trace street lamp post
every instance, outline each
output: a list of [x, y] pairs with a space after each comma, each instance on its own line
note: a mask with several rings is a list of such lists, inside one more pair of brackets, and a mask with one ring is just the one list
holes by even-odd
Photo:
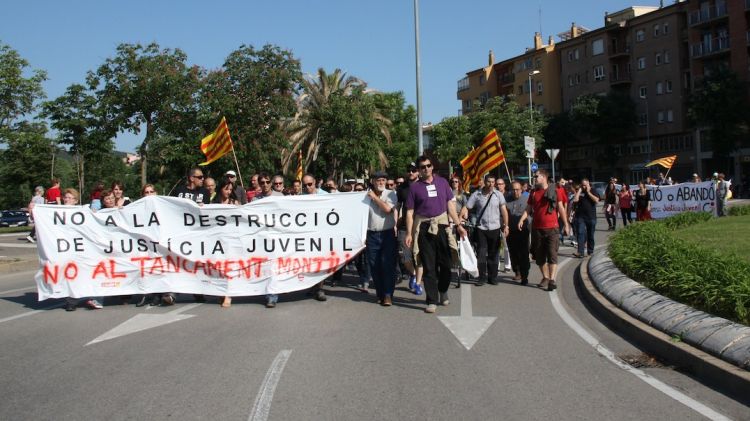
[[[542, 73], [538, 70], [534, 70], [528, 73], [528, 78], [529, 100], [529, 108], [530, 124], [531, 134], [533, 134], [533, 102], [531, 80], [532, 76]], [[528, 166], [529, 182], [531, 182], [531, 158], [528, 158]]]
[[420, 59], [419, 19], [419, 4], [418, 0], [414, 0], [414, 11], [415, 33], [416, 79], [416, 93], [418, 129], [418, 152], [420, 156], [423, 155], [424, 145], [423, 146], [422, 115], [422, 109], [421, 102], [422, 104], [421, 91], [421, 79], [420, 70], [421, 66]]

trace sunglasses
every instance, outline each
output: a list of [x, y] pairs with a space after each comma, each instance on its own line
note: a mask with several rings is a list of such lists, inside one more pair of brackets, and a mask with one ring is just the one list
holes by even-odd
[[410, 171], [408, 172], [413, 173], [418, 172], [418, 169], [414, 168], [412, 168], [408, 170]]
[[419, 169], [422, 170], [428, 169], [433, 167], [433, 165], [431, 164], [426, 164], [425, 165], [421, 165], [420, 164]]
[[236, 176], [234, 175], [227, 175], [228, 178], [236, 178]]
[[274, 182], [273, 185], [283, 185], [283, 182]]
[[195, 175], [191, 177], [199, 179], [204, 179], [204, 176], [203, 175], [197, 176], [195, 176]]
[[259, 184], [263, 184], [264, 185], [269, 184], [269, 181], [267, 180], [261, 180], [260, 179]]
[[311, 187], [315, 184], [313, 183], [305, 183], [305, 186], [310, 187]]

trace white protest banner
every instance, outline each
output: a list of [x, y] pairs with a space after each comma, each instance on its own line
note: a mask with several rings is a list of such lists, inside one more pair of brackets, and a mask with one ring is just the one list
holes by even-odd
[[[683, 183], [672, 185], [661, 185], [661, 186], [649, 185], [645, 186], [651, 195], [651, 216], [655, 219], [663, 219], [686, 211], [697, 212], [714, 212], [715, 208], [716, 191], [711, 181], [696, 183]], [[630, 188], [634, 196], [639, 187], [631, 184]], [[633, 206], [635, 209], [635, 202]]]
[[224, 296], [246, 296], [288, 292], [309, 288], [329, 276], [364, 248], [368, 216], [368, 207], [363, 192], [303, 196], [269, 197], [243, 206], [207, 205], [201, 207], [189, 200], [162, 196], [149, 196], [120, 209], [105, 209], [95, 212], [86, 206], [37, 205], [33, 211], [36, 225], [41, 268], [36, 275], [39, 300], [50, 298], [125, 295], [165, 292], [188, 293]]

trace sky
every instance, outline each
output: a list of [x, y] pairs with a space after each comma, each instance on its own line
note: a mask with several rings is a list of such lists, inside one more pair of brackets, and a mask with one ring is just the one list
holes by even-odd
[[[212, 69], [219, 68], [229, 54], [243, 44], [261, 47], [266, 44], [273, 44], [289, 50], [301, 61], [303, 72], [313, 74], [321, 67], [330, 72], [338, 68], [365, 81], [371, 88], [386, 92], [403, 91], [409, 104], [416, 105], [414, 0], [347, 1], [343, 0], [207, 1], [129, 0], [125, 2], [110, 0], [26, 0], [5, 3], [2, 7], [4, 18], [0, 30], [0, 42], [11, 46], [30, 62], [31, 68], [47, 70], [49, 80], [43, 85], [49, 99], [57, 98], [71, 83], [83, 83], [87, 71], [95, 69], [114, 54], [119, 43], [157, 43], [163, 48], [180, 48], [187, 54], [189, 63]], [[570, 28], [572, 22], [593, 29], [603, 26], [605, 12], [616, 12], [635, 4], [619, 0], [544, 0], [515, 2], [495, 0], [423, 1], [419, 2], [423, 121], [436, 123], [446, 117], [457, 115], [461, 105], [456, 96], [457, 81], [469, 71], [486, 66], [490, 48], [498, 61], [518, 55], [533, 44], [534, 33], [541, 30], [544, 41]], [[146, 134], [120, 134], [116, 140], [116, 150], [134, 152]], [[658, 6], [658, 0], [645, 0], [634, 5]]]

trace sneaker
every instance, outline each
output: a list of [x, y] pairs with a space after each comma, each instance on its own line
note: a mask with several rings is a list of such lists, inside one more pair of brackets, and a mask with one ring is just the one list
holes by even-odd
[[528, 283], [528, 279], [525, 278], [521, 280], [520, 284], [523, 285], [527, 285]]
[[494, 279], [491, 279], [487, 282], [491, 285], [498, 285], [498, 281], [497, 280], [493, 278]]
[[85, 304], [88, 308], [92, 310], [97, 309], [102, 309], [103, 307], [104, 306], [95, 299], [88, 299]]
[[444, 293], [439, 293], [439, 300], [440, 304], [446, 306], [450, 304], [449, 296], [447, 291]]
[[319, 289], [314, 294], [314, 299], [318, 301], [325, 301], [327, 300], [327, 296], [325, 295], [324, 291]]
[[[409, 289], [411, 290], [415, 290], [416, 288], [417, 283], [416, 280], [416, 275], [411, 275], [409, 281]], [[417, 295], [419, 295], [418, 293]]]
[[276, 302], [270, 301], [272, 300], [267, 300], [266, 304], [265, 305], [266, 308], [275, 308], [276, 306]]
[[423, 286], [419, 284], [415, 284], [414, 290], [414, 294], [418, 296], [422, 295], [424, 293]]
[[475, 286], [480, 287], [478, 286], [483, 286], [484, 284], [484, 280], [482, 279], [477, 279]]
[[429, 304], [424, 310], [425, 313], [435, 313], [437, 309], [437, 306], [434, 304]]
[[175, 301], [175, 299], [173, 295], [171, 294], [164, 294], [161, 300], [163, 305], [165, 306], [169, 306], [174, 305]]
[[547, 291], [550, 292], [555, 290], [556, 288], [557, 290], [557, 286], [554, 280], [549, 280], [548, 286], [547, 287]]
[[30, 235], [26, 237], [26, 240], [30, 243], [36, 243], [35, 239]]
[[392, 298], [389, 296], [387, 295], [382, 299], [381, 304], [383, 306], [392, 306]]
[[360, 287], [360, 291], [363, 293], [368, 293], [369, 285], [368, 283], [362, 283]]

